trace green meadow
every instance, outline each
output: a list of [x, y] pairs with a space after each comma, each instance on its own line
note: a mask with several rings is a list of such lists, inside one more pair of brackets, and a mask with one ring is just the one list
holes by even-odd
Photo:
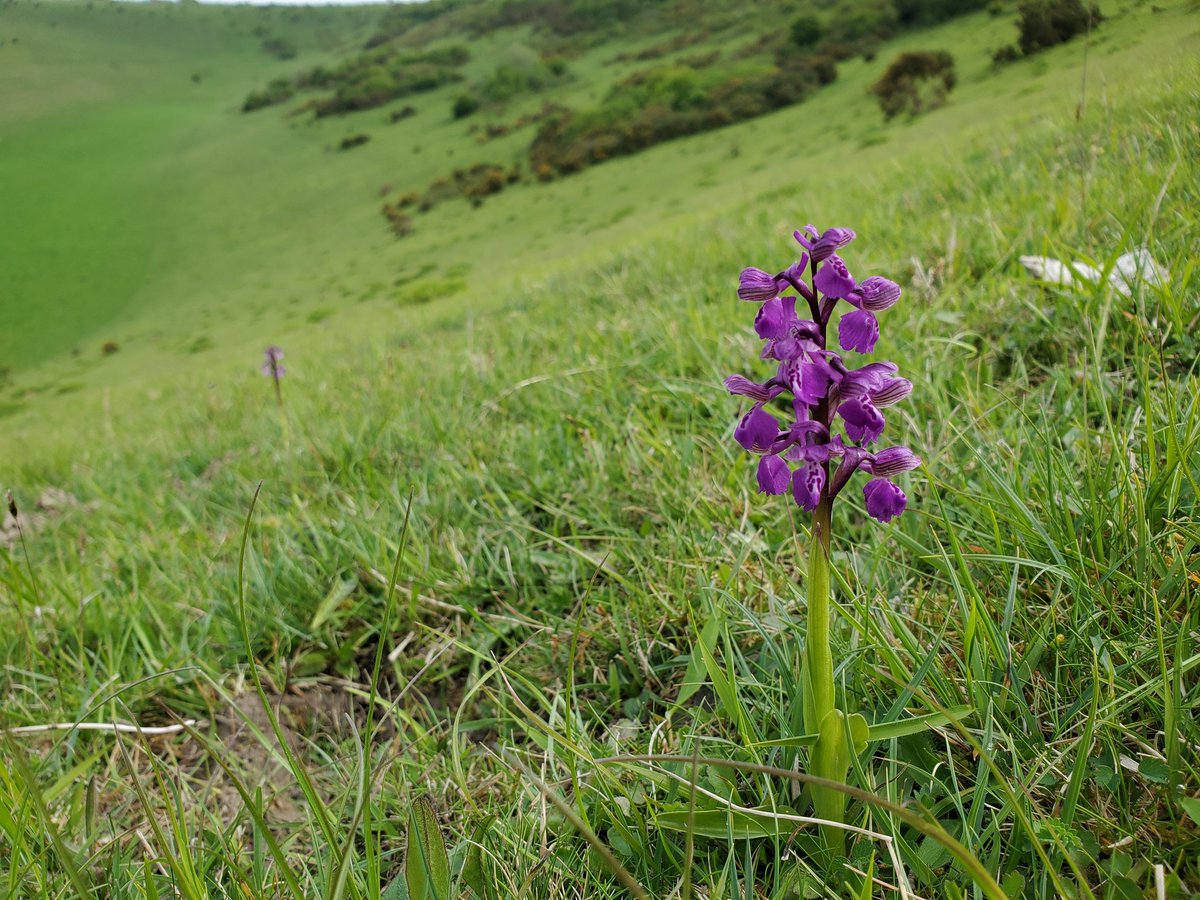
[[[487, 124], [512, 124], [550, 104], [591, 109], [644, 68], [713, 54], [732, 71], [760, 71], [753, 45], [810, 13], [830, 24], [863, 4], [701, 3], [566, 39], [535, 23], [469, 29], [470, 1], [397, 39], [409, 54], [465, 45], [462, 80], [347, 115], [314, 116], [303, 90], [281, 104], [242, 113], [244, 98], [273, 80], [352, 59], [379, 28], [381, 9], [7, 1], [0, 8], [0, 479], [20, 513], [0, 531], [0, 888], [6, 897], [1012, 897], [1188, 897], [1200, 890], [1200, 612], [1200, 385], [1197, 381], [1200, 9], [1192, 0], [1106, 3], [1094, 32], [1002, 67], [991, 56], [1017, 36], [1013, 3], [910, 29], [837, 63], [837, 78], [798, 104], [543, 181], [526, 164], [537, 122], [484, 142]], [[855, 274], [892, 277], [905, 292], [883, 321], [875, 358], [895, 360], [915, 390], [888, 414], [888, 439], [914, 448], [924, 465], [902, 478], [909, 511], [886, 526], [866, 517], [859, 482], [834, 509], [832, 646], [838, 697], [879, 735], [850, 762], [847, 853], [831, 860], [810, 817], [802, 707], [808, 521], [789, 498], [756, 494], [754, 461], [732, 438], [747, 403], [721, 386], [728, 373], [766, 377], [750, 306], [735, 297], [741, 268], [784, 269], [798, 254], [791, 230], [810, 222], [858, 231], [842, 254]], [[901, 51], [952, 52], [958, 80], [943, 106], [886, 123], [869, 88]], [[1170, 276], [1131, 290], [1038, 284], [1018, 260], [1036, 254], [1108, 268], [1135, 248], [1146, 248]], [[474, 205], [461, 195], [407, 211], [412, 233], [393, 235], [380, 205], [479, 163], [521, 170], [521, 179]], [[553, 50], [566, 64], [556, 82], [455, 118], [455, 101], [498, 69]], [[285, 349], [280, 395], [258, 369], [270, 344]]]

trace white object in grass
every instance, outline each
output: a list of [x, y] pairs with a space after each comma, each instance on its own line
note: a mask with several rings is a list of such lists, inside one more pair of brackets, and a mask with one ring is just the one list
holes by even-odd
[[[1108, 283], [1124, 296], [1130, 296], [1138, 280], [1152, 286], [1163, 286], [1169, 281], [1170, 273], [1156, 261], [1144, 247], [1122, 255], [1116, 260], [1108, 276]], [[1065, 287], [1083, 283], [1099, 284], [1103, 279], [1103, 273], [1092, 266], [1080, 261], [1075, 261], [1069, 264], [1053, 258], [1037, 256], [1020, 256], [1019, 261], [1034, 277], [1046, 283]]]

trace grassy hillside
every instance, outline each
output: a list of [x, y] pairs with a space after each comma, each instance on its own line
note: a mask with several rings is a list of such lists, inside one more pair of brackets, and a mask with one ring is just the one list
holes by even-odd
[[[464, 200], [440, 203], [398, 241], [379, 214], [379, 187], [417, 191], [460, 161], [518, 161], [527, 134], [480, 146], [450, 111], [458, 85], [408, 99], [419, 114], [390, 125], [388, 106], [339, 118], [238, 111], [245, 94], [281, 74], [354, 53], [376, 28], [364, 12], [5, 5], [0, 28], [83, 41], [112, 55], [65, 53], [56, 109], [28, 98], [4, 125], [1, 164], [36, 173], [37, 147], [100, 146], [109, 130], [129, 138], [96, 158], [113, 179], [80, 208], [78, 250], [45, 240], [77, 210], [53, 192], [39, 231], [3, 226], [4, 239], [43, 262], [17, 274], [50, 297], [96, 280], [96, 301], [57, 332], [39, 304], [5, 306], [13, 349], [51, 337], [13, 362], [0, 454], [27, 530], [0, 547], [6, 728], [69, 721], [199, 722], [193, 735], [4, 734], [0, 831], [10, 896], [378, 896], [400, 870], [411, 803], [428, 795], [452, 849], [460, 886], [482, 896], [629, 896], [570, 818], [578, 816], [650, 896], [846, 896], [792, 818], [808, 808], [785, 778], [697, 763], [605, 762], [615, 754], [670, 753], [793, 770], [803, 754], [767, 742], [796, 736], [805, 597], [791, 500], [755, 495], [753, 465], [730, 438], [742, 406], [720, 388], [723, 375], [759, 367], [748, 306], [733, 296], [741, 266], [783, 267], [795, 254], [790, 229], [809, 221], [859, 230], [846, 255], [857, 273], [893, 276], [905, 289], [878, 347], [917, 387], [888, 426], [926, 460], [906, 483], [911, 511], [887, 528], [866, 521], [858, 497], [841, 501], [835, 520], [838, 680], [847, 700], [879, 724], [966, 704], [963, 726], [893, 737], [860, 756], [852, 783], [915, 812], [925, 808], [1015, 896], [1187, 896], [1197, 883], [1196, 583], [1200, 411], [1194, 365], [1198, 18], [1192, 5], [1113, 9], [1093, 38], [993, 71], [990, 52], [1013, 38], [1012, 16], [982, 13], [906, 34], [840, 66], [837, 82], [793, 108], [550, 181], [519, 184], [473, 208]], [[847, 865], [878, 878], [873, 895], [967, 896], [973, 876], [939, 841], [873, 802], [853, 801], [850, 821], [880, 836], [856, 841]], [[887, 126], [866, 89], [901, 49], [948, 49], [958, 58], [959, 83], [944, 108]], [[1169, 286], [1120, 294], [1037, 287], [1015, 261], [1026, 252], [1099, 262], [1144, 245], [1172, 272]], [[558, 101], [600, 99], [605, 60], [664, 40], [616, 35], [572, 58]], [[142, 22], [165, 48], [154, 77], [100, 78], [135, 32], [90, 26], [87, 15]], [[473, 79], [518, 39], [506, 30], [471, 41]], [[286, 348], [281, 407], [257, 367], [266, 343]], [[260, 23], [298, 44], [297, 60], [263, 54]], [[325, 149], [359, 131], [373, 137], [354, 151]]]
[[[837, 84], [803, 105], [546, 184], [520, 184], [473, 210], [465, 200], [443, 203], [417, 218], [414, 234], [397, 241], [380, 214], [381, 188], [417, 192], [461, 165], [518, 162], [531, 135], [528, 129], [482, 146], [450, 112], [459, 85], [394, 103], [419, 107], [418, 115], [393, 125], [387, 109], [315, 120], [273, 107], [246, 115], [237, 112], [246, 93], [275, 77], [345, 58], [373, 32], [375, 20], [350, 10], [237, 10], [153, 5], [37, 8], [10, 3], [4, 21], [26, 40], [4, 46], [14, 72], [26, 71], [43, 48], [75, 41], [62, 68], [40, 61], [25, 81], [95, 85], [111, 98], [61, 110], [4, 125], [13, 201], [3, 207], [6, 256], [16, 261], [13, 285], [2, 301], [4, 366], [17, 376], [0, 403], [39, 417], [57, 408], [73, 425], [99, 424], [98, 401], [107, 388], [113, 412], [147, 403], [144, 372], [165, 373], [150, 389], [159, 391], [175, 372], [246, 371], [246, 357], [273, 340], [316, 345], [354, 333], [378, 333], [377, 322], [410, 322], [414, 301], [453, 294], [475, 306], [515, 279], [543, 276], [549, 268], [625, 245], [670, 221], [796, 183], [796, 147], [819, 161], [846, 160], [867, 169], [907, 148], [941, 154], [943, 134], [990, 130], [999, 119], [1021, 128], [1073, 103], [1079, 84], [1061, 67], [1082, 61], [1083, 44], [1068, 45], [1054, 58], [1025, 61], [994, 75], [990, 52], [1015, 36], [1012, 18], [979, 14], [897, 41], [868, 64], [858, 57], [840, 64]], [[960, 82], [949, 105], [924, 121], [885, 128], [867, 89], [898, 49], [928, 45], [955, 48]], [[1097, 34], [1091, 58], [1095, 95], [1136, 73], [1144, 57], [1176, 55], [1180, 34], [1170, 16], [1137, 9]], [[546, 101], [583, 105], [645, 62], [604, 65], [622, 54], [665, 41], [652, 34], [639, 40], [611, 39], [570, 59], [571, 80], [556, 91], [479, 116], [509, 122]], [[480, 78], [527, 36], [508, 28], [474, 40], [466, 77]], [[276, 60], [261, 50], [263, 34], [288, 36], [300, 51], [293, 60]], [[748, 35], [740, 23], [735, 42], [719, 31], [680, 55], [742, 45]], [[366, 132], [372, 141], [354, 151], [334, 151], [343, 136]], [[107, 43], [88, 23], [109, 21], [123, 41]], [[767, 4], [762, 28], [786, 18]], [[128, 52], [128, 42], [137, 39], [159, 52]], [[60, 393], [83, 395], [64, 405], [44, 401]], [[46, 179], [65, 180], [68, 190], [49, 190]], [[103, 359], [105, 342], [115, 342], [121, 352]], [[88, 148], [88, 167], [78, 166], [81, 148]], [[479, 259], [485, 261], [486, 284], [478, 281]], [[65, 164], [42, 165], [45, 153]]]

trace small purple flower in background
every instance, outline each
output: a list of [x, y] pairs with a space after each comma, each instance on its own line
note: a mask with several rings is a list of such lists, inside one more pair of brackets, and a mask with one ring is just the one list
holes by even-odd
[[263, 375], [278, 379], [284, 375], [286, 371], [285, 367], [281, 364], [284, 354], [280, 347], [273, 345], [266, 348], [264, 352], [265, 360], [261, 368]]
[[282, 407], [281, 378], [286, 373], [286, 369], [281, 362], [284, 355], [283, 350], [274, 344], [266, 348], [264, 352], [265, 360], [261, 367], [262, 374], [273, 379], [277, 401]]
[[[799, 260], [775, 275], [751, 266], [740, 272], [738, 298], [761, 304], [753, 325], [764, 344], [762, 358], [779, 362], [776, 374], [762, 383], [738, 374], [724, 380], [730, 393], [755, 401], [735, 430], [735, 440], [747, 450], [762, 456], [756, 477], [761, 492], [771, 494], [791, 492], [796, 503], [808, 512], [822, 509], [825, 523], [833, 500], [857, 469], [875, 476], [864, 489], [867, 513], [883, 523], [901, 514], [907, 503], [905, 493], [889, 478], [920, 466], [920, 459], [905, 447], [870, 450], [882, 436], [887, 422], [881, 410], [904, 400], [912, 391], [912, 382], [896, 375], [897, 366], [890, 362], [872, 362], [854, 370], [827, 343], [828, 330], [840, 300], [847, 303], [836, 325], [841, 350], [870, 354], [881, 334], [876, 314], [895, 306], [902, 292], [896, 283], [876, 275], [857, 282], [838, 252], [854, 240], [855, 231], [843, 228], [817, 229], [811, 224], [793, 234], [804, 250]], [[783, 425], [764, 406], [782, 395], [791, 395], [795, 424]], [[809, 317], [798, 315], [797, 304], [808, 305]], [[839, 423], [845, 439], [837, 433]]]

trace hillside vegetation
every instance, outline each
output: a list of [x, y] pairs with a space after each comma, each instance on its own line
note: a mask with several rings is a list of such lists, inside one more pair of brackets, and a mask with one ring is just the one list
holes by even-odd
[[[397, 6], [381, 22], [379, 10], [214, 8], [195, 5], [57, 4], [50, 8], [10, 0], [4, 8], [3, 62], [14, 89], [6, 92], [3, 229], [11, 286], [0, 299], [0, 369], [20, 378], [0, 401], [10, 410], [27, 407], [34, 396], [75, 390], [98, 376], [115, 387], [129, 370], [174, 369], [191, 354], [228, 353], [248, 326], [275, 330], [323, 321], [363, 300], [374, 314], [387, 314], [419, 279], [467, 288], [461, 272], [478, 253], [506, 263], [489, 268], [492, 279], [545, 270], [549, 262], [624, 242], [664, 220], [763, 189], [783, 170], [797, 116], [781, 129], [759, 118], [737, 130], [722, 128], [689, 145], [688, 178], [662, 178], [678, 154], [668, 151], [602, 176], [535, 191], [535, 178], [793, 103], [816, 89], [801, 71], [775, 79], [780, 63], [811, 70], [814, 55], [796, 46], [789, 26], [805, 18], [803, 5], [761, 2], [749, 17], [741, 4], [634, 4], [643, 14], [604, 29], [560, 34], [552, 24], [531, 28], [528, 4], [450, 4], [450, 12], [404, 30], [389, 20], [425, 6]], [[886, 5], [867, 19], [853, 5], [807, 13], [821, 23], [821, 58], [851, 55], [835, 65], [840, 90], [824, 104], [827, 130], [851, 145], [879, 141], [879, 117], [864, 94], [887, 60], [866, 61], [877, 41], [867, 29], [900, 30], [919, 43], [915, 12]], [[987, 96], [993, 50], [1016, 39], [1015, 10], [998, 17], [977, 14], [935, 39], [958, 46], [960, 93]], [[374, 54], [384, 54], [401, 81], [430, 88], [360, 113], [320, 116], [340, 95], [351, 108], [370, 99]], [[458, 177], [481, 165], [519, 174], [525, 185], [502, 209], [471, 209], [480, 200], [513, 186]], [[248, 99], [270, 93], [274, 83], [289, 101], [236, 116]], [[407, 239], [397, 243], [385, 207], [391, 205], [411, 216]], [[1028, 86], [1034, 99], [1053, 78], [1046, 66], [1035, 66]], [[75, 366], [51, 365], [43, 379], [29, 370], [63, 354], [78, 354]], [[462, 121], [453, 116], [458, 100], [478, 95], [480, 106]], [[1135, 34], [1154, 22], [1146, 13], [1125, 23]], [[680, 108], [656, 113], [656, 93]], [[631, 138], [612, 131], [614, 121], [634, 127]], [[100, 358], [106, 343], [121, 348], [118, 357]], [[774, 80], [791, 93], [762, 95]], [[529, 79], [549, 80], [541, 90], [528, 91]]]
[[[4, 728], [88, 722], [187, 727], [164, 735], [79, 730], [4, 733], [0, 785], [3, 885], [10, 896], [402, 897], [410, 825], [425, 797], [447, 844], [456, 897], [630, 897], [612, 862], [650, 896], [763, 897], [980, 896], [976, 872], [947, 848], [951, 837], [1013, 897], [1188, 895], [1200, 885], [1200, 774], [1196, 766], [1199, 413], [1196, 327], [1200, 19], [1193, 4], [1105, 6], [1095, 32], [998, 66], [996, 51], [1018, 40], [1015, 5], [954, 16], [898, 3], [870, 45], [838, 59], [830, 83], [746, 118], [540, 178], [528, 155], [549, 127], [565, 134], [642, 89], [710, 99], [712, 86], [781, 67], [794, 22], [815, 15], [824, 35], [865, 7], [792, 4], [697, 4], [457, 1], [368, 10], [6, 3], [0, 10], [0, 70], [14, 86], [0, 126], [3, 258], [16, 260], [0, 304], [7, 371], [0, 396], [0, 475], [22, 517], [0, 530]], [[753, 464], [730, 437], [743, 407], [720, 380], [757, 364], [758, 343], [734, 291], [743, 265], [778, 270], [794, 259], [793, 227], [852, 226], [855, 272], [893, 276], [905, 290], [878, 347], [916, 386], [888, 427], [925, 459], [908, 480], [909, 512], [886, 528], [866, 521], [860, 496], [841, 502], [833, 523], [838, 691], [894, 735], [855, 759], [849, 821], [864, 829], [843, 860], [824, 860], [788, 774], [800, 765], [799, 661], [807, 630], [797, 514], [790, 500], [756, 495]], [[1039, 286], [1016, 261], [1027, 253], [1110, 266], [1121, 253], [1144, 246], [1170, 273], [1168, 284], [1118, 291]], [[954, 88], [918, 115], [886, 118], [871, 88], [903, 52], [953, 55]], [[353, 78], [298, 85], [302, 73], [354, 71], [366, 54], [389, 75], [426, 64], [457, 77], [362, 108], [324, 109]], [[258, 369], [269, 344], [285, 348], [279, 394]], [[275, 83], [289, 96], [244, 113], [246, 97]], [[940, 726], [910, 734], [905, 720], [928, 715]]]

